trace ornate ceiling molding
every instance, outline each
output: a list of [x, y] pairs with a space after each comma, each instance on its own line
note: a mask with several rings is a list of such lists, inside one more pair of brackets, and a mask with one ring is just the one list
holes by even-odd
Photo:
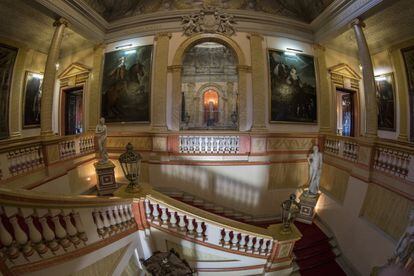
[[182, 21], [183, 31], [185, 35], [190, 36], [194, 34], [201, 33], [219, 33], [230, 36], [234, 35], [236, 33], [234, 17], [215, 8], [211, 7], [206, 7], [196, 13], [192, 13], [191, 15], [182, 17]]

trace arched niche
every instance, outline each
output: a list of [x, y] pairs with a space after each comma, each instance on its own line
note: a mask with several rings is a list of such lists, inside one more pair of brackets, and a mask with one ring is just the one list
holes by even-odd
[[348, 65], [344, 63], [342, 63], [327, 69], [330, 74], [331, 83], [332, 101], [332, 105], [334, 108], [333, 117], [335, 129], [337, 129], [338, 119], [338, 112], [336, 107], [338, 106], [337, 95], [338, 91], [350, 92], [352, 95], [354, 103], [353, 109], [354, 113], [354, 120], [355, 124], [353, 137], [358, 137], [361, 132], [361, 124], [360, 93], [360, 86], [361, 76], [357, 73]]
[[246, 58], [240, 46], [232, 39], [226, 36], [218, 34], [197, 34], [186, 39], [178, 48], [173, 58], [172, 66], [169, 66], [169, 70], [172, 74], [172, 121], [170, 126], [172, 130], [179, 130], [181, 117], [182, 106], [181, 101], [182, 103], [182, 79], [183, 59], [186, 52], [195, 45], [205, 42], [215, 42], [224, 45], [233, 51], [237, 62], [237, 67], [238, 79], [237, 81], [238, 97], [237, 103], [238, 107], [238, 122], [239, 130], [245, 128], [246, 122], [246, 97], [247, 85], [246, 76], [250, 67], [246, 64]]

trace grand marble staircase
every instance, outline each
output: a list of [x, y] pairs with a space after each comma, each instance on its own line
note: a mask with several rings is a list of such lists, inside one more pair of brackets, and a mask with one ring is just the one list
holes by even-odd
[[[342, 267], [344, 264], [339, 265], [337, 261], [342, 256], [334, 237], [330, 231], [320, 223], [310, 225], [298, 222], [295, 222], [296, 227], [299, 229], [303, 236], [301, 240], [296, 243], [293, 252], [294, 256], [293, 275], [312, 276], [330, 275], [335, 276], [347, 275]], [[158, 188], [159, 191], [173, 198], [207, 211], [238, 221], [265, 228], [274, 223], [280, 223], [280, 217], [264, 217], [258, 218], [248, 214], [229, 208], [224, 207], [207, 201], [191, 194], [174, 189]]]

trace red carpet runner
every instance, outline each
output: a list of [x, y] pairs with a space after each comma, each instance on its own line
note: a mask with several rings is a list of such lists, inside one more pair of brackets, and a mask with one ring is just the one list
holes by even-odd
[[295, 260], [300, 269], [300, 274], [303, 276], [347, 276], [335, 260], [336, 255], [332, 252], [332, 248], [329, 242], [329, 238], [314, 224], [310, 225], [298, 222], [294, 223], [301, 232], [303, 236], [295, 245], [293, 252], [295, 256]]

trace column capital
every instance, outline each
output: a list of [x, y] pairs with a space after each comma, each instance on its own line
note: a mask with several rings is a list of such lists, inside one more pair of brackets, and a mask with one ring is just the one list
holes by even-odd
[[360, 18], [356, 18], [350, 22], [350, 26], [351, 28], [355, 26], [358, 26], [362, 28], [365, 28], [366, 25], [365, 24]]
[[313, 43], [313, 49], [315, 50], [319, 50], [323, 52], [327, 49], [326, 48], [320, 44], [315, 43], [314, 45]]
[[62, 25], [66, 26], [64, 27], [69, 27], [69, 21], [64, 18], [60, 18], [56, 20], [53, 24], [54, 27], [58, 27]]
[[264, 40], [264, 38], [261, 34], [256, 32], [253, 32], [249, 34], [248, 33], [247, 38], [250, 39], [253, 37], [256, 37], [262, 39], [260, 40]]
[[172, 35], [170, 32], [159, 32], [161, 33], [157, 33], [155, 36], [154, 40], [157, 41], [159, 38], [164, 37], [168, 37], [168, 39], [171, 39]]

